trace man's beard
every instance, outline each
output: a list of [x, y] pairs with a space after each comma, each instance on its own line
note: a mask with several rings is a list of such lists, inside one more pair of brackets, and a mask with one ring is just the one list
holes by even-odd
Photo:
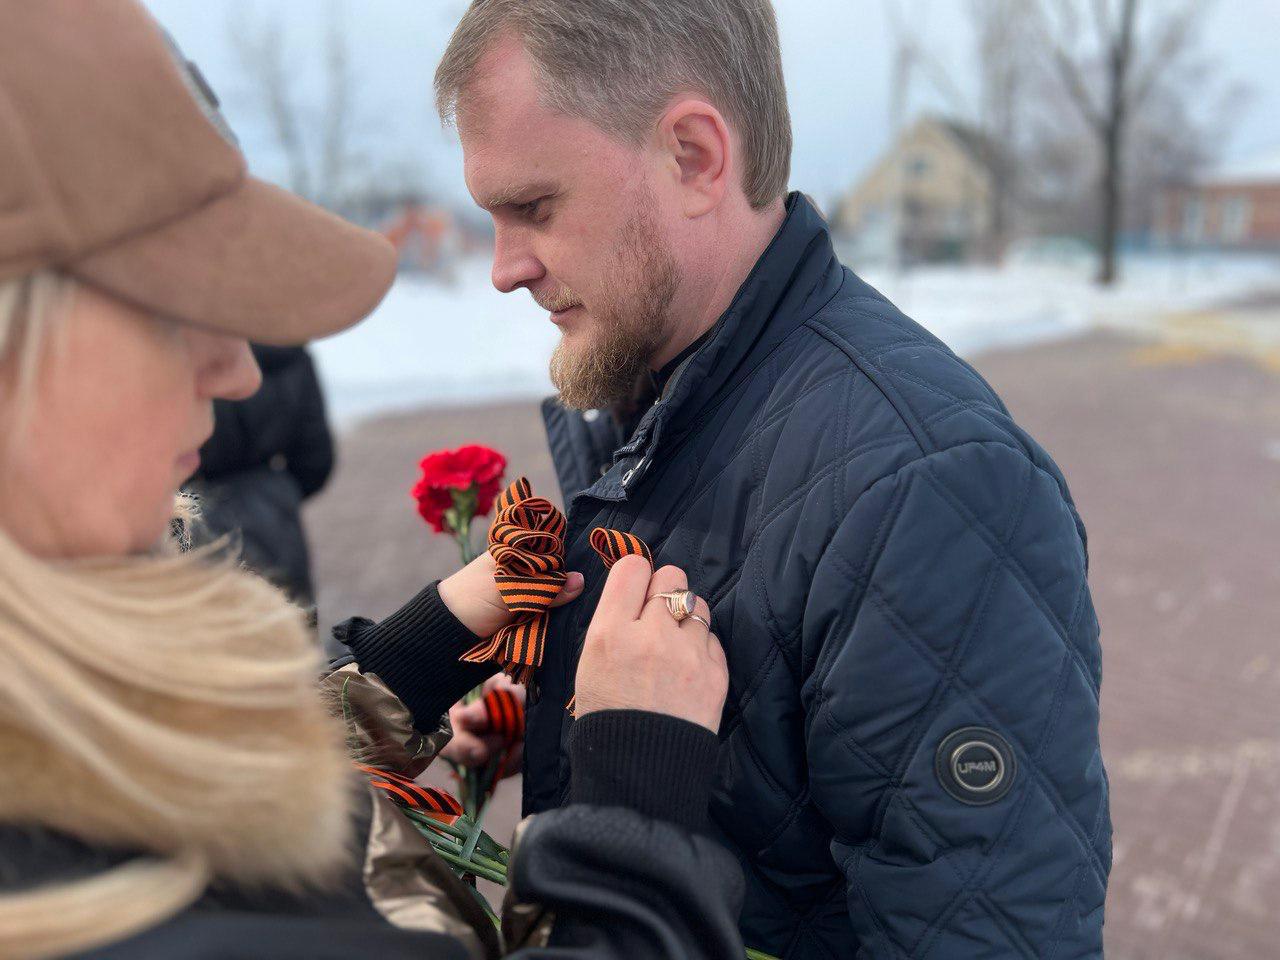
[[670, 308], [679, 284], [679, 273], [669, 246], [662, 240], [650, 215], [641, 207], [625, 229], [615, 264], [606, 274], [611, 278], [599, 301], [608, 305], [594, 315], [595, 325], [584, 337], [587, 342], [572, 347], [563, 337], [551, 357], [550, 374], [562, 404], [570, 408], [584, 410], [604, 408], [633, 397], [638, 379], [646, 373], [651, 359], [670, 336]]

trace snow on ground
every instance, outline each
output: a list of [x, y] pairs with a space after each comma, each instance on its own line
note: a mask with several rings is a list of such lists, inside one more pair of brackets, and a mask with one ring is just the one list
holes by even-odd
[[1261, 290], [1280, 288], [1280, 257], [1212, 254], [1148, 254], [1129, 257], [1123, 265], [1121, 284], [1104, 289], [1091, 282], [1096, 267], [1091, 259], [1059, 263], [1024, 261], [999, 269], [976, 267], [927, 267], [901, 272], [868, 269], [862, 276], [908, 314], [961, 354], [971, 355], [981, 350], [1066, 336], [1096, 326], [1126, 328], [1144, 326], [1151, 316], [1177, 311], [1200, 309]]
[[[546, 365], [559, 333], [525, 291], [503, 296], [490, 286], [487, 261], [461, 263], [452, 283], [402, 276], [372, 318], [350, 331], [313, 345], [334, 420], [341, 428], [375, 414], [426, 405], [448, 405], [542, 396], [552, 391]], [[1069, 335], [1095, 325], [1127, 326], [1168, 311], [1200, 308], [1280, 284], [1280, 260], [1262, 257], [1149, 255], [1127, 261], [1122, 285], [1103, 291], [1089, 282], [1092, 264], [1023, 262], [1000, 270], [968, 267], [928, 267], [900, 272], [869, 268], [864, 277], [913, 317], [962, 354]]]
[[425, 405], [453, 405], [492, 400], [543, 396], [553, 391], [547, 371], [548, 359], [558, 339], [558, 331], [525, 291], [505, 296], [492, 288], [487, 262], [478, 260], [460, 264], [453, 283], [402, 275], [372, 317], [351, 330], [312, 345], [334, 422], [343, 427], [373, 414]]

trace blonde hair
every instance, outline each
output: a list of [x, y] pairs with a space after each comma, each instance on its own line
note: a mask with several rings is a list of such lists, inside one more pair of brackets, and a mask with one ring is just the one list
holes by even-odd
[[[91, 878], [0, 896], [0, 956], [49, 957], [121, 938], [165, 920], [197, 899], [214, 875], [245, 883], [294, 885], [328, 880], [347, 859], [349, 782], [342, 728], [322, 706], [315, 684], [322, 663], [301, 612], [266, 582], [246, 572], [218, 546], [196, 551], [161, 550], [150, 556], [55, 563], [31, 556], [0, 529], [0, 778], [11, 780], [0, 792], [0, 823], [49, 828], [94, 845], [139, 850], [147, 854]], [[30, 390], [41, 342], [57, 322], [55, 307], [68, 293], [69, 281], [46, 274], [0, 284], [0, 356], [17, 381], [4, 385], [20, 395]]]
[[57, 318], [75, 295], [75, 282], [67, 276], [49, 271], [42, 271], [0, 284], [0, 399], [8, 392], [16, 403], [17, 417], [7, 441], [16, 443], [29, 410], [37, 378], [37, 368], [42, 356], [56, 346]]
[[443, 120], [453, 120], [458, 98], [491, 43], [509, 29], [520, 39], [540, 76], [541, 97], [554, 110], [582, 118], [632, 144], [640, 144], [674, 93], [687, 90], [702, 92], [724, 114], [741, 138], [743, 157], [742, 187], [752, 207], [759, 209], [785, 197], [789, 177], [792, 135], [775, 14], [770, 0], [473, 0], [456, 29], [435, 74], [436, 107]]

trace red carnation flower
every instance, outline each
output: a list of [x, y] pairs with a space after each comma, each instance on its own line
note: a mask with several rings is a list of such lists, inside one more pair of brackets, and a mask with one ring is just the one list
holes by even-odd
[[451, 451], [441, 450], [429, 454], [420, 461], [421, 477], [412, 490], [420, 515], [437, 532], [448, 531], [460, 536], [465, 534], [473, 517], [488, 514], [501, 488], [501, 481], [507, 465], [506, 458], [496, 450], [480, 445], [467, 445]]

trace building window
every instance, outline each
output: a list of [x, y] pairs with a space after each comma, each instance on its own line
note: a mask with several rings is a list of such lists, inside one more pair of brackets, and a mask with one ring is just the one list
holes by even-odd
[[905, 163], [905, 171], [908, 177], [914, 179], [919, 179], [926, 175], [930, 166], [928, 158], [922, 155], [915, 155], [907, 159]]
[[946, 217], [946, 229], [948, 234], [954, 236], [961, 236], [966, 235], [972, 231], [972, 222], [973, 218], [971, 210], [968, 204], [949, 208]]
[[1250, 198], [1246, 196], [1232, 196], [1223, 201], [1221, 223], [1221, 237], [1224, 242], [1240, 243], [1248, 238], [1252, 210]]
[[1187, 199], [1183, 207], [1183, 214], [1182, 233], [1184, 241], [1191, 242], [1198, 242], [1203, 238], [1205, 225], [1205, 207], [1202, 197], [1195, 196]]

